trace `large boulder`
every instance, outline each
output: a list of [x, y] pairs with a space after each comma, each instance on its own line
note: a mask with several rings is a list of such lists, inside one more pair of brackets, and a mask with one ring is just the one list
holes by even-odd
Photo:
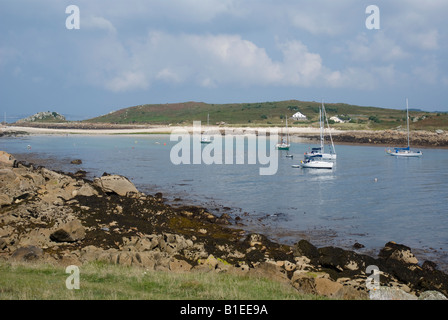
[[94, 185], [100, 188], [107, 193], [115, 193], [121, 196], [125, 196], [129, 193], [138, 193], [137, 189], [132, 182], [131, 182], [125, 177], [118, 175], [107, 175], [100, 178], [95, 178], [93, 182]]
[[21, 247], [14, 251], [10, 258], [11, 260], [18, 261], [30, 261], [37, 260], [43, 257], [43, 251], [42, 249], [35, 246], [29, 245], [31, 246], [27, 246]]
[[410, 248], [404, 245], [395, 243], [391, 241], [387, 243], [383, 249], [379, 252], [379, 257], [387, 261], [387, 260], [391, 259], [399, 261], [408, 264], [417, 264], [418, 262], [417, 258], [413, 255]]
[[50, 235], [50, 240], [57, 242], [75, 242], [84, 239], [85, 235], [85, 229], [79, 220], [75, 219], [62, 226], [57, 230]]
[[4, 151], [0, 151], [0, 165], [6, 167], [13, 167], [16, 165], [16, 161], [14, 157], [10, 154]]

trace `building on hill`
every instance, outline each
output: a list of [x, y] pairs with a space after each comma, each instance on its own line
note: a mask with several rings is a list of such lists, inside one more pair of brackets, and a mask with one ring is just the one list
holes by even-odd
[[295, 120], [307, 120], [307, 117], [300, 112], [295, 113], [292, 117]]

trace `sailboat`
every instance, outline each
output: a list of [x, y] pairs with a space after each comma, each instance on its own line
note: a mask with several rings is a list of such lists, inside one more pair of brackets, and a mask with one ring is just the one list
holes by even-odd
[[320, 159], [325, 160], [336, 160], [336, 154], [330, 130], [328, 130], [331, 143], [330, 152], [325, 152], [324, 147], [324, 142], [325, 120], [327, 125], [328, 129], [330, 129], [329, 125], [328, 120], [323, 102], [322, 101], [322, 106], [319, 111], [320, 136], [320, 146], [313, 148], [309, 152], [305, 152], [304, 155], [305, 160], [314, 157], [319, 156]]
[[327, 160], [323, 160], [321, 155], [315, 155], [317, 156], [313, 156], [301, 161], [302, 162], [298, 165], [294, 165], [291, 167], [297, 168], [299, 167], [304, 168], [325, 169], [332, 169], [334, 165], [334, 162], [332, 161]]
[[[203, 134], [201, 138], [201, 143], [204, 144], [208, 144], [212, 142], [213, 141], [211, 141], [209, 136], [204, 136]], [[209, 125], [209, 113], [207, 116], [207, 128]]]
[[280, 150], [289, 150], [290, 146], [289, 137], [288, 129], [287, 116], [285, 116], [286, 120], [286, 139], [283, 137], [283, 133], [281, 136], [281, 143], [278, 143], [276, 146], [277, 149]]
[[392, 149], [394, 150], [388, 149], [386, 149], [386, 154], [393, 156], [400, 157], [418, 157], [422, 156], [422, 152], [420, 151], [414, 151], [410, 149], [409, 128], [409, 118], [408, 103], [408, 99], [406, 99], [406, 107], [407, 117], [406, 115], [407, 121], [407, 147], [396, 147]]

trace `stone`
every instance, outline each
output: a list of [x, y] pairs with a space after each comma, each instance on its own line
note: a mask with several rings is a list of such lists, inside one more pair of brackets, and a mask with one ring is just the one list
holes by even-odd
[[370, 300], [417, 300], [417, 297], [404, 291], [403, 290], [391, 287], [380, 286], [379, 288], [375, 289], [369, 291], [369, 294]]
[[43, 257], [43, 251], [42, 249], [35, 246], [30, 245], [30, 246], [21, 247], [15, 250], [12, 254], [10, 258], [11, 260], [16, 261], [32, 261], [37, 260]]
[[69, 163], [74, 164], [78, 164], [76, 165], [82, 164], [82, 160], [80, 159], [76, 159], [74, 160], [73, 160]]
[[192, 269], [192, 266], [187, 262], [183, 260], [178, 260], [180, 259], [173, 258], [169, 263], [169, 268], [171, 271], [178, 272], [183, 272], [188, 271]]
[[310, 260], [314, 260], [318, 258], [319, 257], [319, 253], [317, 248], [309, 242], [303, 239], [294, 245], [293, 250], [293, 255], [297, 257], [304, 256], [310, 259]]
[[118, 175], [107, 175], [100, 178], [95, 178], [93, 182], [94, 185], [97, 186], [107, 193], [115, 193], [121, 196], [126, 196], [130, 193], [138, 193], [137, 189], [132, 182], [131, 182], [125, 177]]
[[331, 297], [335, 296], [340, 289], [342, 289], [343, 285], [339, 283], [326, 278], [316, 278], [314, 281], [315, 285], [315, 289], [317, 293], [317, 294], [322, 295], [329, 297]]
[[64, 225], [50, 235], [50, 240], [57, 242], [75, 242], [84, 239], [85, 235], [85, 229], [79, 220], [75, 219]]
[[0, 151], [0, 165], [2, 165], [6, 167], [13, 167], [16, 165], [16, 161], [14, 157], [10, 154], [4, 151]]
[[89, 197], [91, 196], [98, 195], [98, 193], [93, 187], [88, 184], [83, 184], [80, 189], [76, 190], [76, 195], [81, 196], [85, 196]]
[[398, 244], [394, 242], [388, 242], [383, 249], [382, 248], [379, 254], [379, 257], [385, 260], [391, 259], [410, 264], [417, 264], [418, 262], [417, 258], [413, 255], [410, 248], [404, 245]]
[[0, 207], [5, 206], [11, 205], [13, 201], [13, 200], [14, 199], [9, 196], [5, 194], [0, 194]]
[[430, 290], [422, 293], [418, 298], [420, 300], [448, 300], [448, 298], [446, 297], [441, 293], [437, 291], [431, 290]]

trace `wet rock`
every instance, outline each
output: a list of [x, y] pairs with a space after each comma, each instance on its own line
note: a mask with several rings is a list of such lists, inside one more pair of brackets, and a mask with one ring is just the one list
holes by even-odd
[[293, 246], [293, 255], [297, 257], [304, 256], [308, 258], [312, 261], [316, 261], [319, 257], [319, 253], [317, 247], [316, 247], [306, 240], [303, 239], [301, 240]]
[[404, 263], [413, 264], [417, 264], [418, 262], [417, 258], [413, 255], [410, 248], [404, 245], [395, 243], [396, 242], [388, 242], [383, 249], [379, 252], [379, 257], [385, 260], [393, 259], [396, 260], [400, 261]]
[[73, 160], [69, 163], [74, 164], [80, 165], [81, 163], [82, 165], [82, 160], [80, 159], [76, 159], [74, 160]]
[[375, 261], [373, 258], [363, 255], [358, 254], [352, 251], [345, 250], [340, 248], [331, 247], [318, 248], [319, 256], [319, 261], [323, 267], [328, 268], [335, 270], [339, 272], [348, 271], [364, 271], [368, 265], [375, 265]]

